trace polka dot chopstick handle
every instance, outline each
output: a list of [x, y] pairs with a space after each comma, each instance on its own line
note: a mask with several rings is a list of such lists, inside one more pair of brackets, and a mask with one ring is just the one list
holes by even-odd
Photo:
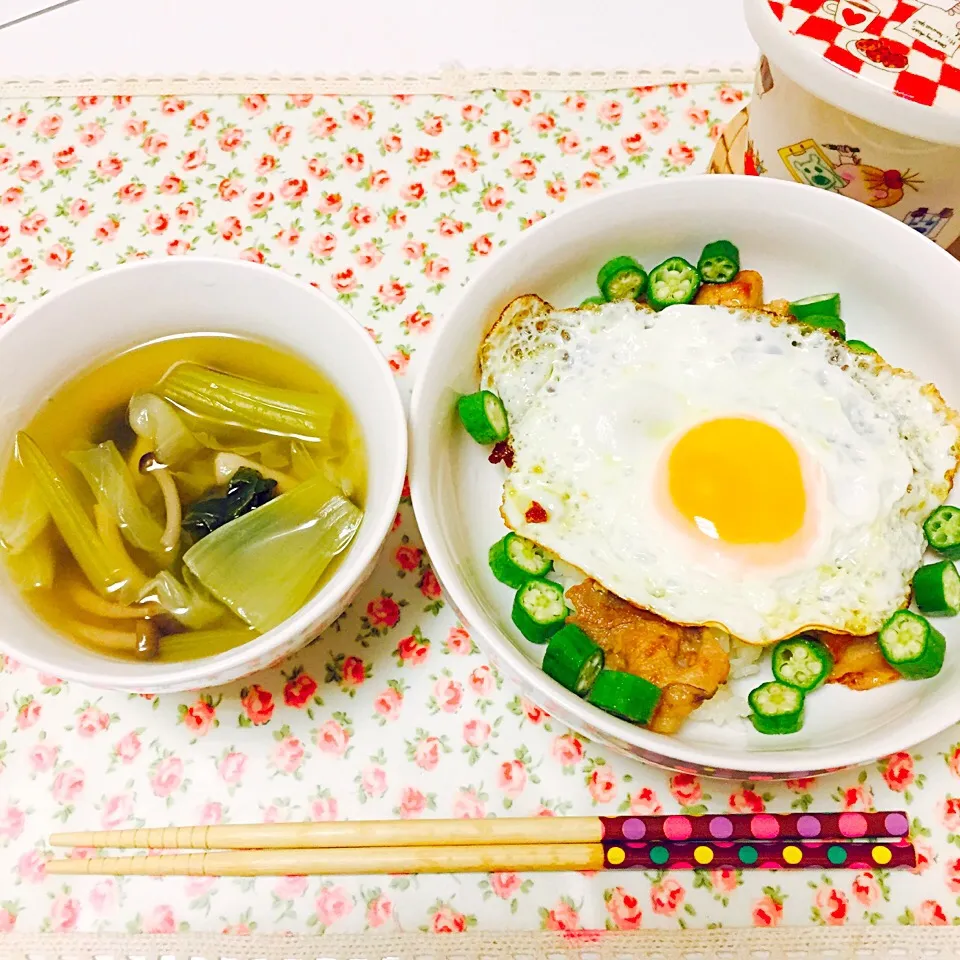
[[730, 841], [645, 843], [604, 841], [604, 866], [608, 869], [653, 869], [676, 870], [711, 868], [774, 870], [783, 869], [869, 869], [874, 867], [915, 869], [917, 853], [909, 841], [896, 841], [891, 843], [851, 842], [834, 843], [817, 841], [777, 842], [764, 841], [755, 843]]
[[675, 843], [693, 840], [716, 841], [765, 841], [782, 840], [811, 841], [877, 839], [900, 839], [909, 834], [909, 820], [902, 810], [869, 813], [821, 813], [755, 814], [600, 817], [604, 843], [619, 841], [638, 842], [666, 841]]

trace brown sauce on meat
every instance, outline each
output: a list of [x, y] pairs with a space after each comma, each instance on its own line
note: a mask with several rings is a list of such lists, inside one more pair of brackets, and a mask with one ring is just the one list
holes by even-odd
[[570, 619], [604, 650], [607, 668], [633, 673], [662, 688], [661, 698], [649, 727], [659, 733], [675, 733], [694, 709], [714, 695], [729, 674], [729, 657], [711, 630], [699, 627], [686, 627], [669, 622], [614, 595], [595, 582], [588, 580], [570, 589], [566, 594], [576, 612]]
[[873, 689], [901, 679], [900, 674], [886, 662], [880, 650], [876, 635], [857, 637], [819, 633], [818, 637], [827, 647], [834, 658], [834, 665], [827, 682], [842, 684], [853, 690], [861, 691]]

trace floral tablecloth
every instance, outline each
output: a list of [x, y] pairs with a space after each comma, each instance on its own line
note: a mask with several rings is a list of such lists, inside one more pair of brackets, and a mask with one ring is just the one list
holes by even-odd
[[[98, 692], [0, 660], [0, 931], [232, 932], [609, 928], [896, 923], [947, 924], [960, 919], [960, 735], [955, 731], [861, 771], [780, 785], [699, 781], [625, 760], [566, 731], [492, 670], [444, 602], [405, 496], [383, 561], [354, 608], [327, 634], [282, 667], [203, 694], [152, 698]], [[743, 105], [742, 86], [679, 85], [595, 94], [484, 91], [468, 97], [88, 97], [0, 103], [0, 323], [20, 307], [88, 272], [143, 257], [203, 253], [248, 259], [303, 276], [346, 305], [380, 345], [406, 392], [415, 376], [418, 357], [460, 287], [491, 252], [574, 196], [632, 180], [704, 170], [719, 126]], [[861, 809], [908, 805], [922, 861], [918, 874], [770, 874], [734, 872], [327, 879], [45, 878], [46, 838], [54, 829], [306, 819], [800, 809]]]

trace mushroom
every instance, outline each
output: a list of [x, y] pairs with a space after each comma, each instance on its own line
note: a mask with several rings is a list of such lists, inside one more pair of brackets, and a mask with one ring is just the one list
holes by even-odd
[[179, 542], [182, 518], [181, 505], [175, 482], [166, 465], [157, 460], [153, 451], [142, 456], [138, 465], [141, 474], [151, 474], [156, 480], [161, 490], [163, 496], [166, 514], [166, 522], [161, 541], [166, 550], [170, 551], [175, 550]]
[[78, 582], [72, 580], [67, 586], [67, 593], [70, 599], [80, 610], [101, 618], [115, 620], [138, 620], [163, 614], [165, 609], [157, 602], [147, 602], [131, 605], [114, 602], [104, 599]]
[[71, 625], [71, 632], [79, 638], [95, 646], [112, 652], [126, 654], [142, 659], [152, 659], [159, 654], [160, 629], [153, 622], [146, 620], [139, 620], [133, 630], [112, 630], [77, 622]]
[[156, 623], [149, 620], [140, 620], [135, 624], [136, 638], [136, 654], [139, 659], [153, 660], [159, 655], [160, 647], [161, 632]]
[[140, 619], [133, 626], [133, 630], [116, 630], [94, 626], [86, 623], [76, 622], [71, 625], [71, 630], [75, 635], [91, 644], [113, 652], [131, 655], [144, 660], [154, 660], [159, 654], [162, 631], [158, 623], [148, 619]]

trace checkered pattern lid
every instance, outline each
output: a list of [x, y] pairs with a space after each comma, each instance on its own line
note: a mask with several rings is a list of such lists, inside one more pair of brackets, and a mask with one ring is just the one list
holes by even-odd
[[771, 60], [802, 86], [840, 108], [878, 124], [923, 139], [960, 145], [960, 0], [936, 0], [905, 2], [901, 0], [747, 0], [747, 18], [758, 43]]

